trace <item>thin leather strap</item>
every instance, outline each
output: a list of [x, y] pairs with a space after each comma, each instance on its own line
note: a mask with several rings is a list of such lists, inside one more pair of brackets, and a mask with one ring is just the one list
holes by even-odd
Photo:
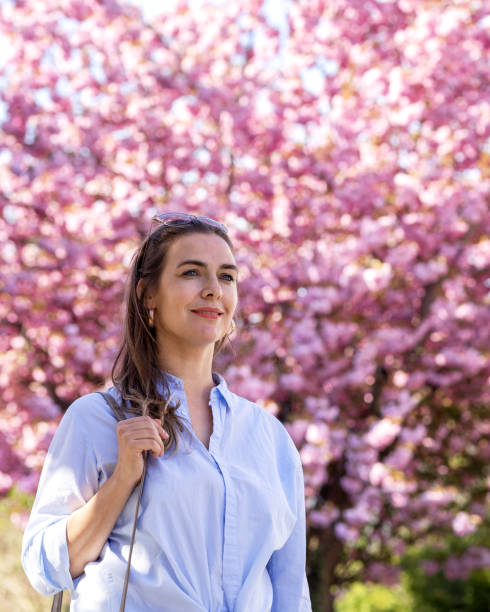
[[54, 595], [53, 601], [52, 603], [51, 612], [61, 612], [62, 608], [63, 592], [62, 590]]
[[139, 484], [138, 496], [136, 506], [134, 519], [127, 565], [120, 607], [120, 612], [124, 612], [126, 598], [128, 586], [132, 555], [137, 523], [139, 509], [146, 473], [147, 465], [148, 451], [143, 451], [144, 459], [144, 463], [142, 475]]
[[96, 392], [103, 396], [107, 404], [109, 405], [117, 419], [119, 421], [125, 420], [126, 417], [124, 413], [118, 403], [115, 399], [110, 393], [106, 392]]
[[[129, 553], [120, 605], [120, 612], [124, 612], [129, 581], [132, 555], [138, 518], [139, 509], [146, 473], [147, 467], [148, 451], [143, 451], [144, 460], [143, 471], [139, 483], [138, 494], [133, 523]], [[126, 418], [121, 408], [113, 396], [107, 392], [97, 392], [102, 395], [113, 411], [118, 421], [124, 420]]]

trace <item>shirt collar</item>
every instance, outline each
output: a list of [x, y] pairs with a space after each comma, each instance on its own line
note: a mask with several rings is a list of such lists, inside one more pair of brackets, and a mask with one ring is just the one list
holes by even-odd
[[[221, 395], [225, 402], [228, 409], [231, 409], [232, 403], [232, 398], [231, 393], [223, 376], [217, 372], [213, 372], [212, 376], [216, 386], [211, 389], [211, 395], [218, 393]], [[178, 397], [179, 393], [184, 393], [184, 385], [183, 380], [178, 377], [167, 372], [164, 372], [169, 385], [170, 393], [175, 393]]]

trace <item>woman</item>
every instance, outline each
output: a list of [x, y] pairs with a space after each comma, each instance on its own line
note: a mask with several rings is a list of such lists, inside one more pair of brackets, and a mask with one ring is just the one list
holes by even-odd
[[303, 477], [299, 454], [283, 425], [261, 407], [231, 392], [222, 376], [212, 371], [213, 358], [231, 333], [237, 301], [237, 269], [232, 246], [225, 227], [212, 219], [170, 212], [153, 218], [159, 226], [146, 238], [133, 260], [127, 294], [123, 343], [113, 367], [111, 394], [125, 410], [128, 419], [118, 422], [102, 396], [96, 392], [79, 398], [67, 410], [51, 443], [23, 543], [22, 563], [33, 586], [46, 596], [66, 588], [72, 591], [71, 611], [118, 611], [137, 496], [135, 487], [143, 472], [143, 451], [149, 451], [148, 468], [141, 501], [126, 604], [127, 612], [159, 610], [167, 612], [294, 612], [311, 610], [305, 567], [305, 518]]

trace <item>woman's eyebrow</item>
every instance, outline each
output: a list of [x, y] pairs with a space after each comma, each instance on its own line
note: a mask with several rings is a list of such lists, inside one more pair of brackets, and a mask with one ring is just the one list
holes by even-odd
[[[178, 268], [184, 265], [192, 265], [199, 266], [204, 268], [208, 268], [207, 264], [201, 261], [197, 260], [186, 260], [181, 262], [177, 265], [177, 269]], [[222, 264], [218, 267], [225, 269], [230, 269], [234, 270], [238, 273], [238, 269], [236, 265], [232, 264], [224, 263], [226, 264]]]

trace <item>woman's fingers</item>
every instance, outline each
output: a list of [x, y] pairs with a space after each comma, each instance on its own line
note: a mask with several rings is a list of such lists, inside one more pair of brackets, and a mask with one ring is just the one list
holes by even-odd
[[126, 419], [117, 423], [117, 427], [118, 431], [125, 435], [136, 435], [139, 433], [149, 433], [150, 435], [154, 434], [162, 438], [167, 438], [168, 435], [161, 425], [158, 419], [153, 419], [149, 417], [133, 417], [135, 418]]
[[143, 456], [143, 451], [150, 451], [154, 457], [161, 457], [164, 453], [164, 445], [163, 440], [169, 437], [157, 419], [153, 419], [148, 416], [141, 416], [123, 420], [117, 423], [118, 459], [116, 470], [119, 476], [136, 484], [141, 477], [144, 465]]
[[162, 439], [168, 438], [168, 434], [159, 423], [158, 419], [152, 419], [149, 417], [136, 417], [118, 422], [117, 433], [120, 446], [122, 446], [122, 450], [127, 449], [132, 453], [137, 453], [146, 450], [151, 451], [154, 456], [162, 456], [164, 452], [164, 446]]
[[139, 437], [137, 438], [129, 438], [125, 443], [125, 449], [129, 451], [132, 454], [137, 455], [144, 451], [150, 451], [154, 457], [157, 457], [163, 455], [164, 449], [163, 443], [161, 441], [157, 441], [154, 437]]

